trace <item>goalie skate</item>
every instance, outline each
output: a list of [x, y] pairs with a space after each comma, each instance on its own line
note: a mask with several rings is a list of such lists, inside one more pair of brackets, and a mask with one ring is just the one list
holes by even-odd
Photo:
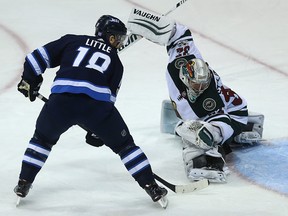
[[259, 142], [262, 141], [261, 135], [258, 132], [254, 131], [246, 131], [248, 132], [243, 132], [235, 137], [234, 136], [234, 140], [236, 143], [249, 144], [251, 145]]
[[205, 168], [207, 167], [199, 169], [201, 168], [199, 168], [191, 169], [189, 172], [188, 179], [193, 180], [191, 181], [196, 181], [200, 180], [205, 179], [209, 180], [209, 182], [220, 183], [226, 183], [226, 174], [224, 171], [220, 171], [215, 169]]

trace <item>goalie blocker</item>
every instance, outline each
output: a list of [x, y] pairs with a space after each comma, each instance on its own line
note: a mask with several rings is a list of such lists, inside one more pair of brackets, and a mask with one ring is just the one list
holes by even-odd
[[152, 12], [142, 8], [139, 8], [133, 7], [128, 20], [127, 27], [127, 29], [132, 33], [138, 35], [140, 35], [149, 40], [155, 43], [162, 45], [166, 45], [173, 31], [175, 24], [175, 22], [171, 19], [163, 15], [156, 13]]
[[[263, 129], [264, 119], [264, 115], [259, 113], [253, 112], [249, 112], [248, 118], [248, 122], [246, 127], [245, 130], [234, 138], [234, 142], [238, 143], [247, 144], [251, 144], [256, 143], [262, 140]], [[161, 113], [160, 125], [160, 129], [162, 133], [166, 133], [175, 134], [175, 128], [178, 123], [181, 122], [181, 119], [177, 117], [172, 104], [170, 100], [163, 100], [162, 104]]]

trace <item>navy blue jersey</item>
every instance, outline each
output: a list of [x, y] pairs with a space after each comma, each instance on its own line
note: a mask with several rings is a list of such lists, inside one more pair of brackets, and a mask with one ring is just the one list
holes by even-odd
[[42, 74], [48, 68], [52, 68], [60, 66], [53, 83], [51, 91], [53, 93], [66, 93], [85, 94], [96, 100], [105, 101], [115, 103], [117, 92], [121, 84], [121, 80], [123, 75], [123, 66], [117, 53], [117, 49], [112, 47], [103, 41], [103, 39], [94, 36], [78, 35], [74, 35], [68, 34], [35, 50], [30, 54], [27, 55], [24, 65], [23, 79], [32, 80], [37, 76]]

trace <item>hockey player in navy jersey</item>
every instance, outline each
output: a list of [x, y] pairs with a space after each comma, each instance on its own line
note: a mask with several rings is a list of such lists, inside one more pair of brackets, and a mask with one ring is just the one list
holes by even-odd
[[[162, 106], [161, 128], [162, 132], [180, 135], [183, 141], [183, 158], [185, 169], [188, 179], [195, 180], [204, 179], [208, 179], [212, 182], [226, 182], [226, 174], [229, 173], [227, 166], [225, 166], [225, 155], [231, 152], [229, 144], [233, 141], [250, 142], [261, 138], [262, 134], [262, 124], [253, 124], [253, 129], [258, 130], [245, 133], [241, 132], [247, 129], [248, 115], [247, 104], [245, 100], [230, 88], [223, 84], [219, 75], [204, 61], [202, 56], [195, 44], [190, 30], [185, 26], [167, 17], [159, 15], [160, 18], [156, 23], [141, 17], [141, 23], [136, 15], [131, 13], [128, 22], [128, 29], [135, 34], [139, 34], [152, 42], [165, 46], [169, 57], [166, 73], [166, 78], [170, 99], [163, 101]], [[160, 26], [166, 29], [162, 31]], [[250, 141], [246, 136], [250, 136]]]
[[37, 174], [41, 169], [46, 161], [53, 147], [57, 142], [60, 136], [72, 126], [77, 124], [82, 126], [99, 137], [114, 153], [119, 155], [127, 170], [138, 183], [150, 196], [155, 203], [167, 194], [167, 190], [157, 185], [154, 179], [150, 163], [141, 148], [135, 144], [127, 126], [114, 104], [120, 87], [123, 73], [123, 66], [116, 51], [123, 43], [126, 37], [127, 30], [125, 25], [117, 18], [110, 15], [102, 15], [96, 23], [95, 36], [77, 35], [66, 35], [35, 50], [26, 57], [21, 81], [18, 85], [18, 90], [32, 101], [35, 100], [43, 80], [42, 75], [47, 68], [53, 68], [60, 66], [53, 83], [49, 100], [43, 107], [36, 122], [36, 128], [23, 157], [21, 170], [18, 183], [14, 190], [19, 197], [26, 197]]

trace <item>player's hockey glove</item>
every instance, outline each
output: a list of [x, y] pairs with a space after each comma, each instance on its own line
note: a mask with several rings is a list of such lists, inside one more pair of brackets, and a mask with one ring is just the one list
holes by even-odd
[[86, 141], [86, 143], [92, 146], [96, 147], [100, 147], [104, 145], [104, 142], [95, 134], [89, 131], [88, 131], [85, 137]]
[[22, 78], [18, 85], [17, 86], [18, 91], [22, 93], [25, 97], [29, 97], [29, 98], [31, 102], [35, 101], [36, 98], [38, 94], [38, 92], [40, 88], [43, 81], [43, 77], [40, 75], [33, 80], [27, 80], [22, 77]]

